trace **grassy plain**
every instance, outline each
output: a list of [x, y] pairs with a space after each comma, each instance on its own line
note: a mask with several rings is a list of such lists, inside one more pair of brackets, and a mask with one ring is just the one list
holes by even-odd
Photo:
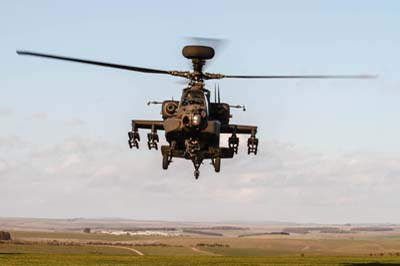
[[356, 266], [367, 265], [371, 266], [376, 265], [400, 265], [400, 260], [388, 257], [382, 258], [356, 257], [261, 257], [242, 257], [238, 256], [232, 257], [191, 256], [154, 256], [104, 255], [97, 255], [91, 254], [87, 255], [47, 254], [0, 254], [0, 265], [9, 266], [24, 266], [28, 265], [35, 266], [48, 266], [52, 265], [57, 266], [75, 266], [79, 265], [88, 266], [126, 266], [130, 265], [141, 266], [179, 266], [202, 265], [206, 266], [210, 265], [229, 266], [244, 265], [249, 266], [286, 265], [290, 266], [299, 265], [319, 265]]
[[64, 255], [71, 254], [80, 255], [84, 254], [111, 255], [136, 255], [135, 253], [129, 250], [116, 247], [106, 246], [81, 245], [79, 246], [60, 246], [36, 243], [34, 244], [0, 244], [0, 254], [66, 254]]
[[[3, 241], [0, 245], [0, 266], [25, 266], [30, 265], [37, 266], [64, 265], [68, 266], [87, 265], [106, 266], [117, 265], [164, 265], [168, 266], [177, 265], [218, 265], [222, 266], [241, 265], [335, 265], [350, 266], [373, 265], [400, 265], [400, 238], [396, 237], [384, 238], [363, 238], [355, 239], [351, 237], [331, 238], [306, 238], [287, 236], [276, 236], [248, 238], [229, 237], [161, 236], [131, 236], [123, 235], [119, 236], [103, 234], [87, 234], [76, 232], [42, 232], [12, 231], [11, 234], [14, 241]], [[139, 251], [143, 256], [134, 251]]]
[[[139, 240], [154, 239], [154, 236], [132, 235], [122, 235], [100, 234], [89, 234], [78, 232], [51, 232], [29, 231], [12, 231], [11, 233], [14, 239], [56, 239], [61, 240], [59, 239], [66, 240], [87, 240], [110, 241], [126, 241]], [[165, 238], [162, 236], [156, 236], [160, 239]]]

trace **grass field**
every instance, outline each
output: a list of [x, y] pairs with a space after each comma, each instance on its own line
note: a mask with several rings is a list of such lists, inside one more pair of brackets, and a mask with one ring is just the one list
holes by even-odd
[[[88, 240], [111, 241], [124, 241], [141, 240], [151, 239], [155, 238], [151, 236], [146, 236], [122, 235], [100, 234], [88, 234], [77, 232], [41, 232], [33, 231], [35, 232], [29, 231], [14, 231], [10, 233], [14, 239], [36, 239], [34, 238], [41, 239], [61, 239], [68, 240], [66, 239], [83, 240]], [[157, 238], [162, 239], [167, 237], [157, 236]]]
[[0, 254], [77, 254], [75, 255], [84, 254], [112, 255], [137, 255], [133, 252], [119, 247], [101, 246], [84, 245], [80, 246], [59, 246], [43, 244], [23, 244], [25, 245], [17, 244], [0, 244]]
[[48, 266], [52, 265], [74, 266], [78, 265], [91, 266], [109, 266], [113, 265], [118, 266], [122, 265], [149, 266], [164, 266], [215, 265], [225, 266], [242, 265], [252, 266], [271, 265], [339, 265], [343, 266], [380, 265], [400, 265], [400, 261], [393, 258], [381, 258], [355, 257], [236, 257], [220, 257], [198, 256], [137, 256], [121, 255], [117, 256], [105, 255], [78, 255], [56, 254], [0, 254], [0, 265], [9, 266], [24, 266], [28, 265], [37, 266]]
[[192, 237], [128, 236], [119, 236], [100, 234], [89, 234], [69, 232], [14, 232], [11, 233], [14, 241], [3, 241], [0, 245], [0, 266], [17, 266], [38, 265], [42, 266], [59, 265], [73, 266], [82, 265], [98, 265], [102, 266], [121, 265], [219, 265], [223, 266], [238, 265], [346, 265], [351, 266], [370, 265], [400, 265], [400, 242], [399, 238], [379, 239], [308, 239], [281, 237], [249, 238], [225, 237]]
[[[199, 249], [216, 254], [230, 256], [299, 256], [303, 254], [310, 256], [368, 256], [372, 253], [376, 254], [385, 253], [400, 253], [400, 239], [396, 238], [392, 239], [350, 239], [308, 239], [290, 238], [285, 236], [268, 238], [206, 237], [181, 237], [143, 236], [131, 236], [123, 235], [119, 236], [103, 234], [91, 234], [68, 232], [11, 232], [13, 239], [20, 240], [27, 242], [41, 242], [45, 243], [49, 241], [55, 240], [68, 243], [72, 242], [84, 246], [89, 242], [99, 243], [127, 244], [134, 247], [146, 255], [193, 255], [197, 254], [190, 248], [203, 244]], [[0, 245], [0, 252], [6, 252], [7, 245]], [[82, 247], [66, 247], [64, 248], [72, 250], [75, 248], [82, 249]], [[221, 245], [227, 247], [209, 247], [215, 244]], [[22, 245], [14, 248], [24, 249], [29, 248]], [[37, 248], [32, 245], [32, 253], [36, 253]], [[48, 246], [56, 251], [61, 247]]]

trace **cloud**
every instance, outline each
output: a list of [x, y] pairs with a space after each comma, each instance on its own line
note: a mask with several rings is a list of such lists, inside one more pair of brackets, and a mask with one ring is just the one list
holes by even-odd
[[[146, 219], [229, 220], [233, 219], [252, 220], [277, 220], [327, 222], [370, 221], [400, 221], [400, 214], [395, 211], [400, 197], [394, 192], [400, 189], [400, 161], [399, 157], [359, 152], [348, 154], [327, 154], [303, 149], [289, 143], [263, 141], [258, 156], [247, 155], [244, 139], [238, 154], [233, 160], [223, 160], [221, 173], [215, 174], [209, 162], [202, 164], [200, 180], [194, 180], [192, 163], [175, 158], [168, 171], [161, 170], [161, 156], [159, 151], [135, 150], [106, 141], [79, 137], [72, 137], [54, 145], [43, 147], [29, 144], [23, 154], [8, 156], [2, 152], [0, 156], [0, 186], [6, 189], [1, 202], [13, 202], [12, 206], [0, 203], [0, 210], [3, 216], [70, 217], [109, 217], [113, 216]], [[0, 137], [0, 149], [18, 150], [19, 137]]]
[[27, 148], [28, 148], [29, 143], [24, 140], [20, 137], [16, 135], [12, 135], [2, 136], [0, 134], [0, 152], [3, 152], [4, 155], [7, 155], [6, 152], [10, 152], [24, 150]]
[[3, 116], [7, 116], [11, 115], [14, 111], [14, 109], [9, 107], [0, 107], [0, 117]]
[[47, 120], [48, 116], [48, 114], [44, 112], [36, 112], [38, 113], [34, 113], [32, 116], [33, 119], [36, 120]]
[[65, 123], [67, 126], [78, 127], [76, 126], [81, 126], [87, 123], [79, 118], [73, 117], [71, 118], [70, 118], [66, 120], [65, 119]]

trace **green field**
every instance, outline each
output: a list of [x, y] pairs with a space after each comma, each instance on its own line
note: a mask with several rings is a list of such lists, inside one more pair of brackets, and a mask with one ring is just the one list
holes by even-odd
[[103, 246], [81, 245], [83, 246], [59, 246], [43, 244], [23, 244], [25, 245], [17, 244], [0, 244], [0, 254], [72, 254], [76, 255], [85, 254], [111, 255], [135, 255], [137, 254], [129, 250], [117, 247]]
[[[46, 239], [61, 239], [88, 240], [111, 241], [122, 241], [141, 240], [152, 239], [155, 237], [149, 236], [142, 236], [122, 235], [100, 234], [88, 234], [77, 232], [41, 232], [33, 231], [35, 232], [27, 231], [15, 231], [11, 232], [13, 239], [33, 239], [37, 238]], [[162, 239], [167, 237], [158, 236], [157, 238]]]
[[261, 265], [338, 265], [346, 266], [375, 265], [400, 265], [400, 260], [393, 258], [382, 258], [356, 257], [220, 257], [198, 256], [137, 256], [121, 255], [117, 256], [105, 255], [77, 255], [55, 254], [0, 254], [0, 265], [5, 266], [24, 266], [28, 265], [37, 266], [48, 266], [52, 265], [74, 266], [78, 265], [93, 266], [131, 265], [140, 266], [164, 266], [213, 265], [227, 266], [240, 265], [256, 266]]
[[12, 232], [13, 241], [6, 241], [0, 242], [0, 266], [17, 266], [38, 265], [42, 266], [59, 265], [73, 266], [80, 265], [140, 265], [219, 265], [223, 266], [240, 265], [345, 265], [351, 266], [368, 265], [400, 265], [400, 239], [306, 239], [282, 237], [262, 238], [212, 237], [195, 237], [119, 236], [100, 234], [90, 234], [67, 232]]

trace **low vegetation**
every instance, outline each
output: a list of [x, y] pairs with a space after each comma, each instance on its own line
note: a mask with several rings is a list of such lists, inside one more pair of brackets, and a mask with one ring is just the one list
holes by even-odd
[[377, 258], [371, 261], [370, 257], [302, 257], [298, 256], [292, 257], [226, 257], [204, 256], [150, 256], [106, 255], [90, 254], [84, 255], [50, 254], [22, 254], [14, 255], [0, 254], [0, 265], [11, 266], [68, 266], [74, 266], [78, 265], [85, 266], [126, 266], [130, 265], [141, 266], [152, 266], [156, 265], [175, 266], [201, 265], [204, 266], [214, 265], [233, 266], [241, 265], [252, 266], [283, 265], [288, 266], [309, 265], [353, 266], [379, 265], [382, 266], [399, 265], [399, 260], [392, 257], [387, 257]]
[[251, 233], [238, 235], [238, 237], [247, 237], [258, 236], [275, 235], [290, 235], [290, 233], [288, 232], [264, 232], [260, 233]]
[[183, 229], [183, 232], [186, 233], [202, 235], [211, 236], [217, 236], [222, 237], [223, 235], [222, 233], [212, 232], [205, 231], [199, 230], [187, 229]]
[[354, 227], [356, 228], [352, 228], [351, 231], [356, 231], [373, 232], [378, 232], [389, 231], [393, 231], [393, 228], [387, 227]]
[[[302, 236], [287, 236], [283, 237], [269, 236], [273, 232], [249, 234], [260, 237], [227, 237], [221, 236], [217, 238], [213, 235], [187, 236], [134, 238], [126, 236], [106, 236], [94, 233], [52, 232], [11, 232], [10, 236], [13, 240], [0, 240], [0, 266], [39, 265], [43, 266], [54, 265], [98, 265], [103, 266], [108, 265], [164, 265], [168, 266], [177, 265], [218, 265], [222, 266], [239, 265], [290, 265], [326, 265], [357, 266], [363, 263], [382, 263], [374, 265], [400, 265], [400, 239], [354, 239], [345, 235], [340, 238], [325, 239], [321, 238], [316, 239], [314, 233], [312, 238], [306, 238]], [[330, 230], [328, 227], [322, 230]]]
[[307, 234], [311, 232], [312, 231], [326, 231], [324, 232], [331, 231], [335, 231], [339, 229], [335, 227], [287, 227], [289, 228], [284, 228], [282, 231], [284, 232], [300, 234]]
[[187, 228], [185, 229], [192, 230], [212, 230], [233, 231], [242, 231], [251, 229], [247, 227], [229, 226], [211, 226], [207, 227], [199, 227]]
[[11, 234], [9, 232], [1, 231], [0, 232], [0, 240], [4, 240], [6, 241], [11, 240]]
[[227, 244], [213, 243], [198, 243], [197, 242], [196, 247], [210, 247], [214, 248], [212, 247], [224, 248], [228, 248], [231, 246]]

